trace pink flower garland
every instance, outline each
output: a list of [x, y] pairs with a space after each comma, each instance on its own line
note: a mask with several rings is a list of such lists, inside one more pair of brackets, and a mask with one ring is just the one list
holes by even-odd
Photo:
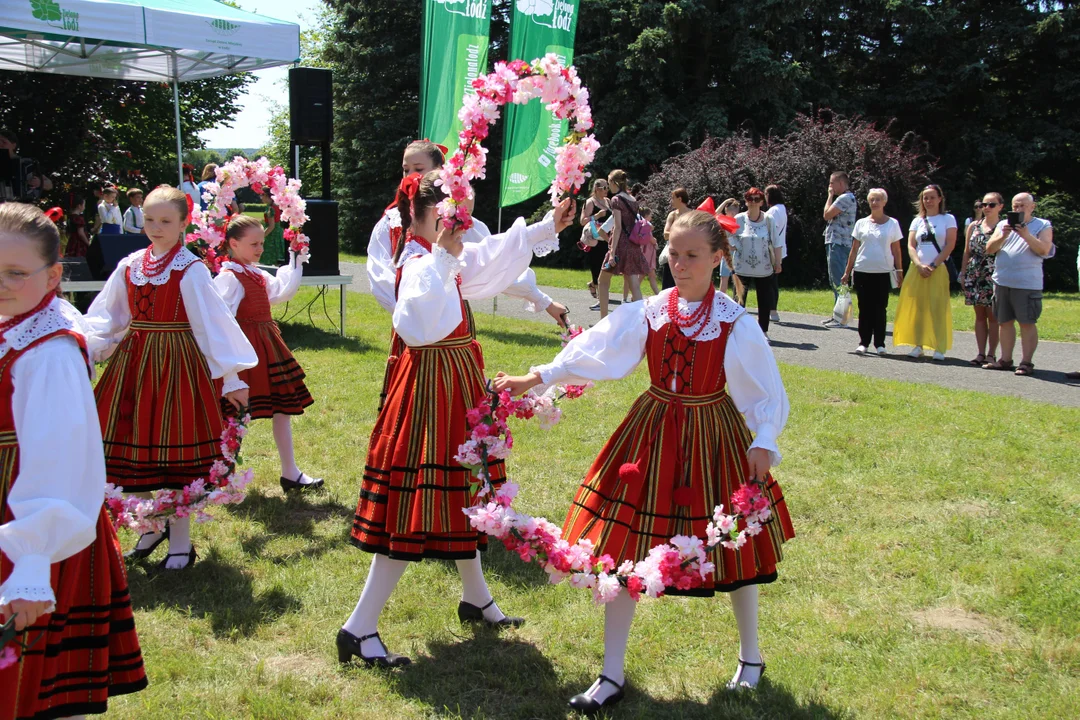
[[241, 441], [247, 433], [251, 418], [246, 412], [241, 418], [228, 417], [220, 439], [223, 460], [214, 461], [207, 479], [197, 479], [179, 491], [164, 489], [155, 491], [149, 499], [126, 494], [111, 483], [106, 483], [106, 504], [117, 526], [125, 526], [139, 534], [163, 532], [170, 518], [182, 518], [194, 516], [197, 522], [205, 522], [212, 519], [206, 508], [215, 505], [238, 504], [244, 500], [246, 487], [253, 478], [252, 470], [237, 471], [237, 465], [241, 462], [240, 453]]
[[437, 207], [447, 225], [461, 227], [466, 230], [472, 227], [472, 216], [465, 202], [473, 197], [472, 180], [484, 178], [488, 150], [480, 144], [487, 138], [490, 126], [500, 117], [499, 108], [507, 103], [524, 104], [538, 97], [558, 119], [571, 121], [571, 132], [555, 158], [556, 176], [550, 190], [552, 204], [557, 204], [560, 197], [576, 194], [586, 181], [585, 167], [593, 161], [599, 144], [593, 135], [587, 133], [593, 126], [588, 90], [582, 85], [574, 67], [564, 67], [553, 52], [530, 63], [519, 60], [495, 63], [494, 72], [471, 81], [476, 94], [466, 96], [458, 116], [463, 124], [458, 148], [442, 169], [439, 182], [448, 196]]
[[[489, 459], [507, 459], [514, 444], [506, 422], [510, 416], [526, 419], [538, 413], [536, 395], [528, 395], [516, 401], [505, 392], [494, 394], [467, 413], [467, 422], [472, 430], [471, 439], [460, 447], [456, 460], [472, 470], [476, 479], [472, 483], [478, 503], [463, 510], [474, 528], [502, 541], [505, 547], [526, 562], [536, 561], [555, 585], [567, 578], [573, 587], [591, 589], [596, 603], [600, 604], [612, 601], [623, 587], [636, 602], [643, 594], [654, 598], [662, 596], [669, 587], [687, 591], [702, 586], [715, 567], [706, 555], [720, 545], [730, 550], [741, 548], [753, 536], [759, 534], [771, 516], [771, 502], [765, 494], [763, 482], [753, 480], [737, 489], [731, 499], [735, 514], [724, 514], [722, 505], [716, 507], [704, 542], [696, 536], [675, 536], [667, 543], [652, 548], [645, 559], [639, 562], [625, 561], [617, 568], [609, 555], [595, 557], [591, 540], [583, 539], [572, 545], [561, 537], [561, 528], [543, 518], [535, 518], [514, 510], [511, 506], [520, 486], [508, 481], [496, 489], [490, 479]], [[578, 334], [570, 328], [567, 341]]]
[[300, 195], [301, 180], [289, 179], [281, 166], [272, 167], [265, 156], [253, 162], [237, 155], [231, 162], [218, 167], [215, 181], [206, 186], [203, 197], [209, 204], [205, 211], [195, 207], [190, 215], [197, 229], [186, 237], [188, 244], [195, 244], [203, 250], [212, 270], [217, 273], [226, 256], [222, 246], [225, 240], [228, 212], [238, 189], [249, 186], [258, 194], [268, 186], [274, 205], [281, 211], [281, 221], [288, 225], [283, 237], [290, 243], [290, 249], [299, 254], [307, 250], [309, 242], [301, 230], [308, 219], [306, 212], [306, 202]]

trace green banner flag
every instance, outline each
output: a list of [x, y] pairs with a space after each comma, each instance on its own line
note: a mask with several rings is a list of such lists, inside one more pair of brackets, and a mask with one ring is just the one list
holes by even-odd
[[454, 150], [458, 144], [458, 134], [463, 126], [456, 115], [462, 106], [465, 93], [474, 93], [470, 82], [486, 72], [489, 41], [491, 0], [425, 0], [423, 16], [423, 53], [420, 89], [420, 136]]
[[[528, 199], [548, 189], [555, 177], [555, 157], [568, 131], [568, 123], [557, 119], [537, 100], [524, 105], [508, 105], [505, 109], [505, 137], [501, 179], [500, 206], [505, 207]], [[512, 19], [509, 58], [530, 61], [554, 52], [565, 66], [572, 62], [578, 11], [578, 0], [516, 0]]]

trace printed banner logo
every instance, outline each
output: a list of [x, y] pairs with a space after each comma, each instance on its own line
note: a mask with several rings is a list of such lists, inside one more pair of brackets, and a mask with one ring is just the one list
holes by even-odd
[[241, 26], [238, 24], [232, 23], [223, 19], [216, 19], [208, 22], [207, 23], [216, 34], [225, 36], [232, 35], [238, 32]]
[[517, 185], [523, 185], [527, 183], [529, 178], [528, 176], [522, 173], [512, 173], [509, 177], [510, 182]]
[[434, 2], [442, 5], [447, 12], [477, 19], [488, 19], [489, 15], [489, 0], [434, 0]]
[[46, 23], [52, 27], [74, 31], [79, 31], [79, 13], [63, 10], [59, 4], [53, 0], [29, 0], [32, 16], [36, 19]]
[[516, 9], [524, 15], [530, 16], [535, 24], [550, 28], [569, 32], [571, 28], [575, 9], [575, 4], [563, 0], [517, 0]]

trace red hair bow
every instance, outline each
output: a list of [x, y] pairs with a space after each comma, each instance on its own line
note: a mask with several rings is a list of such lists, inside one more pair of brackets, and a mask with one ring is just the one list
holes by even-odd
[[696, 210], [707, 212], [710, 214], [716, 214], [716, 208], [713, 200], [711, 196], [708, 196], [702, 203], [697, 206]]
[[449, 153], [449, 148], [441, 144], [433, 143], [429, 138], [424, 138], [421, 142], [432, 142], [432, 144], [440, 150], [444, 157]]
[[721, 213], [716, 213], [715, 216], [718, 222], [723, 229], [730, 234], [733, 234], [737, 232], [739, 228], [739, 222], [734, 218]]
[[55, 224], [58, 224], [63, 219], [64, 215], [63, 209], [57, 206], [47, 209], [44, 214]]
[[188, 211], [186, 221], [186, 225], [190, 225], [192, 221], [191, 215], [194, 208], [194, 204], [193, 200], [190, 195], [185, 193], [185, 196], [187, 208]]
[[413, 172], [403, 178], [399, 186], [398, 191], [399, 195], [404, 194], [409, 200], [413, 199], [418, 191], [419, 184], [423, 176], [418, 172]]

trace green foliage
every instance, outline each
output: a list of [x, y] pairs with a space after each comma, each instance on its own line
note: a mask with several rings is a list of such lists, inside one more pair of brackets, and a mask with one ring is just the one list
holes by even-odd
[[[172, 86], [168, 84], [112, 80], [39, 73], [0, 72], [0, 124], [18, 133], [20, 154], [36, 159], [42, 170], [54, 179], [56, 200], [64, 200], [66, 191], [79, 192], [95, 181], [110, 180], [124, 186], [135, 185], [147, 186], [177, 182], [176, 143]], [[203, 147], [198, 134], [231, 119], [239, 111], [238, 97], [251, 78], [245, 74], [180, 83], [179, 90], [183, 146], [187, 148]]]
[[1073, 291], [1078, 287], [1077, 259], [1080, 248], [1080, 213], [1078, 209], [1077, 197], [1063, 193], [1055, 193], [1042, 198], [1037, 198], [1036, 215], [1050, 220], [1052, 225], [1056, 250], [1055, 258], [1044, 263], [1045, 285], [1047, 289]]

